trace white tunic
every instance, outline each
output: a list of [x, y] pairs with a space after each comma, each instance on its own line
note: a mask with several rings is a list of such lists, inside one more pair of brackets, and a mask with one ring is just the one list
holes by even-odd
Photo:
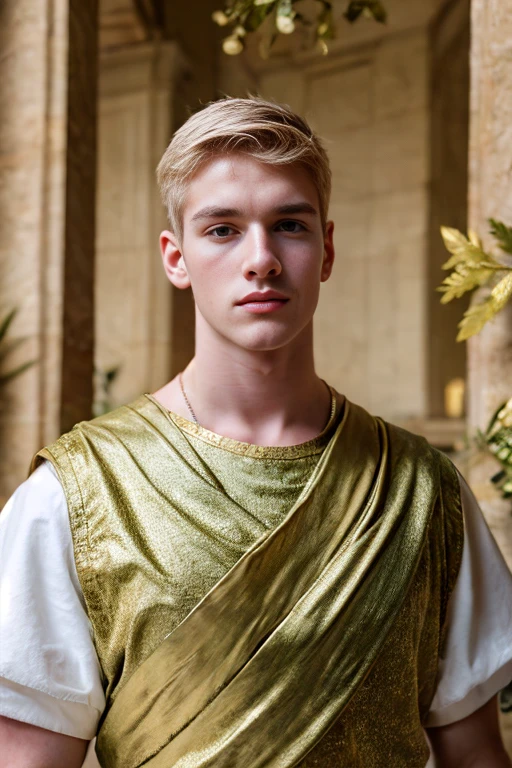
[[[93, 739], [105, 702], [99, 664], [92, 639], [92, 631], [76, 571], [65, 495], [52, 465], [45, 461], [12, 495], [0, 516], [0, 714], [54, 731], [85, 739]], [[427, 722], [427, 726], [441, 726], [466, 717], [484, 704], [512, 679], [512, 577], [483, 518], [477, 503], [464, 480], [460, 478], [465, 529], [462, 564], [448, 608], [448, 635], [443, 657], [439, 659], [439, 681]], [[86, 766], [98, 766], [90, 748]]]

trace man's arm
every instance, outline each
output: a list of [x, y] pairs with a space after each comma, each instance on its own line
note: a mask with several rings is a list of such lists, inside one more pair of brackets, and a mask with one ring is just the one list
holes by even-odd
[[437, 768], [512, 768], [512, 763], [505, 751], [501, 738], [499, 727], [497, 703], [496, 695], [489, 702], [469, 716], [461, 720], [448, 725], [427, 729], [428, 735], [435, 755]]
[[2, 768], [82, 768], [89, 741], [54, 732], [8, 718], [0, 716], [0, 752], [2, 756], [1, 763]]

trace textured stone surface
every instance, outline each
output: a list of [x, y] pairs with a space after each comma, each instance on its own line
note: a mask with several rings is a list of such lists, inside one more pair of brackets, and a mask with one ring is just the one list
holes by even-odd
[[0, 87], [0, 220], [0, 252], [3, 278], [0, 284], [0, 306], [3, 311], [14, 305], [21, 309], [12, 327], [11, 339], [27, 337], [27, 341], [6, 361], [8, 368], [27, 359], [37, 359], [39, 363], [4, 388], [5, 403], [0, 414], [2, 467], [0, 494], [4, 499], [25, 477], [32, 452], [53, 439], [79, 419], [89, 417], [92, 397], [92, 282], [94, 231], [94, 209], [95, 59], [97, 22], [95, 1], [62, 0], [34, 3], [29, 0], [7, 0], [0, 4], [0, 45], [2, 52]]
[[[511, 190], [512, 147], [512, 0], [473, 0], [472, 21], [470, 166], [470, 225], [481, 234], [489, 246], [493, 240], [487, 235], [488, 227], [487, 218], [494, 217], [512, 226], [512, 199]], [[473, 427], [484, 428], [496, 407], [512, 395], [512, 306], [508, 306], [482, 333], [469, 341], [470, 422]], [[496, 465], [492, 462], [475, 470], [473, 475], [478, 484], [478, 493], [486, 499], [485, 506], [503, 549], [512, 565], [512, 519], [510, 515], [510, 505], [492, 502], [492, 490], [485, 481]]]
[[[486, 235], [488, 229], [487, 218], [492, 217], [512, 226], [512, 197], [510, 193], [512, 178], [512, 0], [472, 0], [471, 99], [469, 216], [471, 226], [481, 234], [488, 246], [492, 239]], [[469, 408], [470, 426], [484, 428], [497, 406], [512, 396], [512, 306], [509, 305], [499, 316], [468, 344], [469, 362]], [[490, 526], [510, 567], [512, 567], [512, 517], [510, 511], [510, 502], [499, 499], [488, 478], [496, 472], [497, 466], [492, 457], [472, 467], [470, 473], [471, 484], [480, 501]], [[509, 752], [512, 756], [512, 717], [509, 713], [501, 719]]]

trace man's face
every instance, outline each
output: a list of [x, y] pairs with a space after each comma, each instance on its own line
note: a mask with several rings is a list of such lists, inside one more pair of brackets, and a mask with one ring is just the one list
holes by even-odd
[[[204, 323], [216, 334], [247, 350], [264, 351], [277, 349], [291, 342], [310, 324], [318, 302], [320, 282], [327, 280], [331, 272], [334, 255], [332, 240], [333, 225], [329, 222], [326, 235], [322, 230], [317, 191], [307, 171], [299, 166], [268, 166], [240, 153], [216, 158], [201, 169], [189, 184], [183, 212], [183, 235], [181, 244], [168, 232], [161, 235], [164, 263], [169, 278], [179, 289], [191, 285], [196, 304], [198, 333]], [[255, 300], [248, 301], [248, 294], [259, 293]], [[264, 296], [271, 291], [279, 296]]]

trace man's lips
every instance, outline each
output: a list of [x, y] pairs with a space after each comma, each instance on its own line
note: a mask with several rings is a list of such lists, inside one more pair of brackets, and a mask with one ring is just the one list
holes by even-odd
[[281, 294], [276, 294], [274, 291], [273, 295], [269, 294], [262, 294], [250, 295], [246, 297], [238, 305], [246, 311], [252, 314], [266, 314], [275, 312], [287, 305], [289, 299]]
[[249, 294], [237, 303], [239, 305], [262, 303], [276, 302], [283, 303], [288, 301], [288, 297], [275, 291], [269, 291], [267, 292], [254, 292]]

